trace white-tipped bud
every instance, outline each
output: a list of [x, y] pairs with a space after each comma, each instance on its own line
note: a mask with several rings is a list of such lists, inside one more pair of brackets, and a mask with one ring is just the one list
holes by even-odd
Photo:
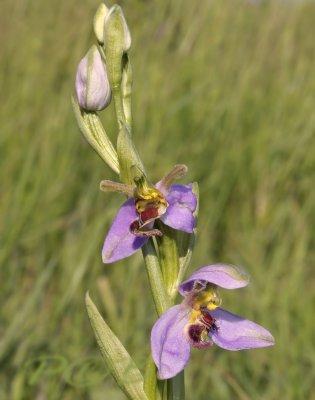
[[100, 45], [104, 45], [104, 27], [105, 19], [109, 11], [109, 10], [105, 4], [101, 3], [98, 8], [95, 14], [93, 21], [93, 27], [96, 38]]
[[106, 67], [96, 46], [94, 45], [80, 62], [77, 69], [75, 84], [76, 95], [80, 106], [82, 108], [89, 111], [98, 111], [107, 107], [111, 100], [111, 90], [107, 75]]
[[130, 31], [125, 18], [124, 14], [122, 12], [122, 17], [124, 32], [124, 51], [126, 52], [130, 50], [131, 46], [131, 36]]

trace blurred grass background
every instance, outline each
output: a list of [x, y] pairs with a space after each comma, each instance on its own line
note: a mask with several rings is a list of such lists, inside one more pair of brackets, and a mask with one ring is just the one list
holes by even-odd
[[[314, 309], [315, 304], [314, 243], [314, 177], [315, 81], [315, 2], [247, 1], [130, 0], [121, 2], [133, 35], [134, 96], [133, 101], [135, 140], [154, 182], [176, 163], [186, 163], [190, 169], [187, 181], [199, 181], [201, 194], [199, 233], [191, 268], [217, 261], [243, 265], [253, 277], [248, 289], [223, 294], [225, 307], [257, 321], [272, 331], [278, 344], [273, 348], [232, 354], [215, 348], [203, 352], [195, 350], [187, 371], [187, 399], [205, 400], [212, 399], [314, 399], [315, 361]], [[88, 290], [109, 323], [143, 369], [147, 350], [149, 333], [155, 317], [140, 254], [113, 265], [102, 266], [100, 254], [103, 239], [121, 199], [118, 195], [106, 195], [98, 190], [99, 180], [114, 177], [81, 137], [75, 122], [70, 103], [76, 65], [93, 41], [91, 21], [98, 4], [97, 0], [73, 1], [2, 0], [0, 17], [1, 103], [0, 170], [1, 178], [0, 219], [1, 307], [0, 322], [0, 400], [123, 399], [111, 378], [104, 377], [103, 366], [84, 308], [84, 294]], [[112, 139], [117, 133], [111, 108], [101, 116]]]

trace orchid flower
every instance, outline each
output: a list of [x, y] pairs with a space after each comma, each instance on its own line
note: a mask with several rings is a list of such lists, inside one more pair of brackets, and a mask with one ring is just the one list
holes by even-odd
[[158, 379], [168, 379], [173, 377], [183, 370], [189, 360], [191, 347], [202, 349], [207, 348], [215, 344], [224, 349], [233, 351], [270, 346], [274, 344], [274, 338], [266, 329], [250, 321], [220, 308], [221, 300], [218, 293], [218, 287], [226, 289], [236, 289], [246, 286], [249, 281], [247, 275], [234, 266], [218, 264], [203, 267], [196, 271], [185, 281], [179, 287], [179, 292], [184, 298], [183, 302], [170, 308], [160, 317], [154, 325], [151, 334], [151, 348], [154, 361], [158, 369]]
[[195, 227], [195, 219], [194, 214], [197, 204], [197, 200], [192, 188], [192, 184], [185, 185], [173, 184], [173, 181], [183, 176], [187, 171], [187, 167], [183, 165], [176, 165], [173, 170], [154, 186], [149, 184], [143, 174], [140, 178], [135, 179], [135, 187], [106, 180], [101, 182], [101, 189], [105, 191], [115, 191], [125, 193], [129, 198], [120, 208], [110, 228], [105, 240], [102, 252], [102, 258], [104, 263], [111, 263], [129, 256], [135, 252], [140, 248], [148, 241], [149, 237], [162, 235], [161, 230], [157, 226], [156, 221], [160, 220], [166, 225], [177, 230], [192, 233]]

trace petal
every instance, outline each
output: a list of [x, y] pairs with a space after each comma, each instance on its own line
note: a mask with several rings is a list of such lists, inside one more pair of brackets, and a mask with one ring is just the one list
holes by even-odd
[[210, 312], [211, 316], [215, 319], [215, 323], [218, 329], [214, 330], [210, 333], [213, 342], [222, 348], [233, 351], [255, 348], [266, 347], [274, 345], [275, 342], [273, 337], [268, 330], [257, 324], [220, 308], [218, 308]]
[[156, 322], [153, 327], [151, 333], [151, 349], [153, 359], [158, 369], [158, 375], [159, 379], [168, 379], [173, 377], [185, 368], [190, 356], [190, 345], [185, 333], [185, 327], [188, 323], [189, 319], [190, 309], [181, 305], [176, 305], [167, 310]]
[[180, 285], [179, 290], [180, 294], [184, 296], [184, 295], [188, 294], [193, 290], [195, 282], [200, 281], [200, 283], [207, 282], [211, 283], [226, 289], [233, 289], [240, 288], [246, 286], [249, 282], [249, 278], [247, 274], [236, 266], [223, 264], [215, 264], [211, 265], [202, 267], [196, 271], [185, 281]]
[[195, 218], [193, 215], [192, 211], [185, 207], [179, 204], [174, 205], [170, 205], [167, 209], [164, 215], [159, 218], [167, 225], [177, 230], [183, 231], [188, 233], [192, 233], [195, 227]]
[[[193, 214], [196, 208], [197, 204], [197, 200], [195, 195], [192, 190], [192, 185], [191, 184], [187, 185], [172, 185], [166, 195], [167, 200], [169, 205], [164, 215], [162, 215], [160, 219], [167, 225], [177, 230], [180, 230], [185, 232], [192, 233], [195, 227], [195, 218]], [[158, 182], [157, 188], [159, 184]]]
[[187, 184], [189, 185], [172, 185], [169, 190], [167, 195], [166, 196], [168, 203], [171, 205], [179, 204], [189, 209], [193, 212], [195, 211], [197, 204], [197, 199], [192, 189], [192, 184]]
[[138, 218], [135, 210], [134, 199], [130, 198], [124, 203], [119, 210], [107, 235], [103, 246], [102, 257], [104, 263], [110, 263], [128, 257], [144, 245], [148, 239], [147, 237], [140, 237], [136, 236], [130, 232], [130, 224]]

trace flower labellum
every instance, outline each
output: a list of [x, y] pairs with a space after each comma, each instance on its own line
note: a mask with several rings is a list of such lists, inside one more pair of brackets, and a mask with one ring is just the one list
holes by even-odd
[[107, 75], [106, 67], [96, 46], [92, 46], [91, 48], [85, 56], [80, 62], [77, 69], [75, 85], [76, 94], [80, 107], [88, 111], [97, 111], [102, 110], [108, 106], [111, 100], [111, 90]]
[[159, 379], [168, 379], [173, 377], [184, 369], [189, 360], [191, 347], [202, 349], [210, 347], [214, 344], [224, 349], [232, 351], [272, 346], [275, 340], [268, 330], [257, 324], [227, 311], [220, 307], [221, 301], [217, 291], [218, 287], [229, 289], [234, 289], [246, 286], [249, 280], [245, 273], [233, 265], [215, 264], [208, 266], [202, 267], [191, 275], [191, 277], [180, 285], [179, 292], [184, 298], [183, 302], [170, 308], [157, 320], [152, 329], [151, 336], [151, 349], [153, 358], [158, 370]]
[[177, 230], [192, 233], [195, 227], [195, 219], [194, 214], [197, 204], [197, 200], [192, 188], [192, 184], [184, 185], [172, 184], [173, 181], [186, 173], [188, 167], [181, 165], [176, 165], [173, 170], [154, 186], [149, 184], [144, 176], [135, 179], [135, 187], [114, 183], [110, 181], [101, 181], [101, 189], [105, 191], [112, 191], [125, 192], [130, 198], [121, 206], [105, 239], [102, 253], [103, 263], [110, 263], [127, 257], [134, 253], [146, 243], [151, 236], [161, 236], [162, 232], [155, 226], [155, 221], [160, 220], [165, 224]]

